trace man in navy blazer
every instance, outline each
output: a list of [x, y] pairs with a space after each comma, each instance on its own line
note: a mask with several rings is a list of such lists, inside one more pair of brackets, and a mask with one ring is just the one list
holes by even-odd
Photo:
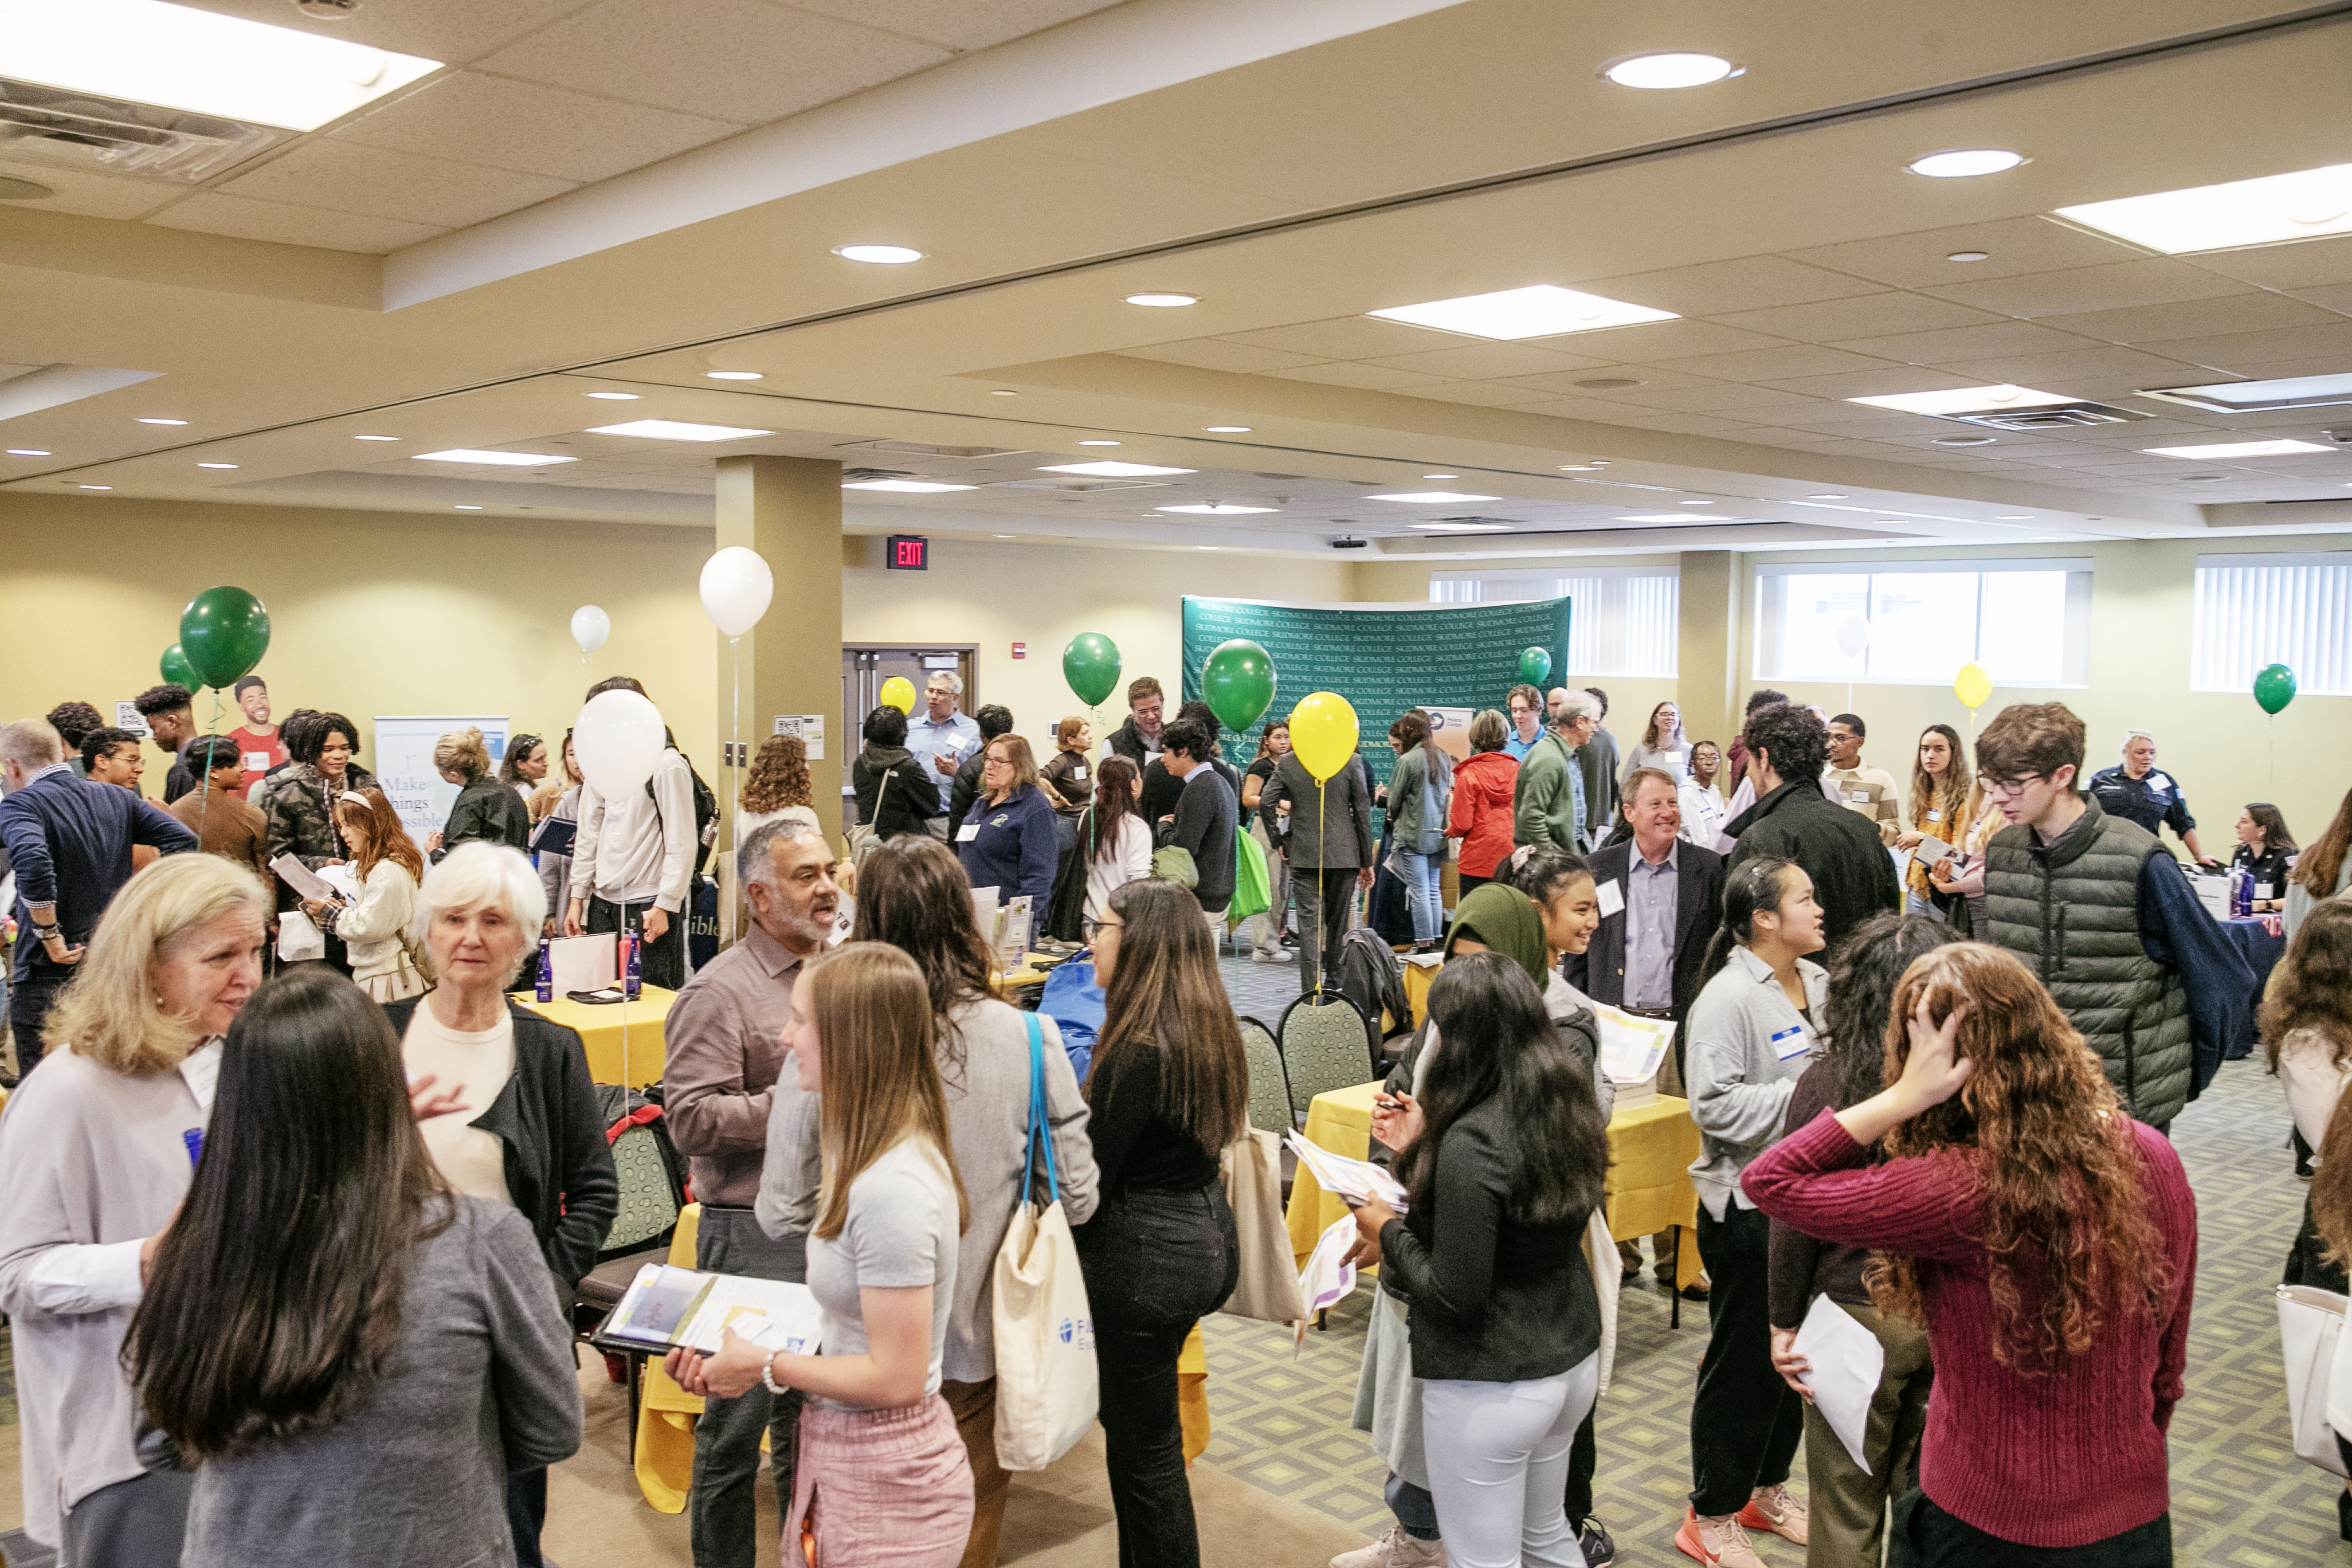
[[[1679, 1027], [1702, 987], [1705, 952], [1720, 921], [1725, 863], [1714, 851], [1681, 840], [1678, 783], [1662, 770], [1644, 768], [1629, 776], [1623, 807], [1633, 836], [1593, 852], [1591, 860], [1603, 916], [1584, 953], [1568, 958], [1567, 980], [1597, 1003], [1671, 1018]], [[1670, 1079], [1662, 1071], [1661, 1089], [1678, 1094], [1684, 1042], [1677, 1033]]]
[[164, 812], [123, 788], [80, 779], [67, 766], [58, 732], [43, 720], [25, 720], [0, 728], [0, 764], [10, 791], [0, 802], [0, 834], [16, 879], [16, 917], [18, 923], [10, 1016], [20, 1075], [30, 1071], [42, 1054], [42, 1029], [55, 999], [68, 980], [104, 909], [133, 872], [131, 846], [144, 843], [165, 854], [196, 851], [198, 837]]

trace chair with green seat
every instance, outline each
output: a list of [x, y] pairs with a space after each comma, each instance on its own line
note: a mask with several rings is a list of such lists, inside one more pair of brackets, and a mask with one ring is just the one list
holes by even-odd
[[1278, 1030], [1278, 1042], [1294, 1115], [1302, 1125], [1313, 1100], [1318, 1094], [1360, 1085], [1375, 1076], [1368, 1051], [1366, 1022], [1362, 1014], [1349, 999], [1334, 991], [1303, 994], [1284, 1011]]
[[[616, 1307], [644, 1265], [667, 1262], [670, 1239], [680, 1212], [662, 1144], [649, 1125], [632, 1125], [614, 1138], [611, 1148], [619, 1184], [619, 1209], [607, 1237], [600, 1263], [577, 1285], [574, 1306], [574, 1330], [585, 1336]], [[627, 1357], [631, 1432], [635, 1430], [644, 1356], [632, 1352]]]
[[1296, 1125], [1281, 1048], [1273, 1032], [1256, 1018], [1244, 1016], [1237, 1019], [1248, 1070], [1249, 1124], [1280, 1137]]

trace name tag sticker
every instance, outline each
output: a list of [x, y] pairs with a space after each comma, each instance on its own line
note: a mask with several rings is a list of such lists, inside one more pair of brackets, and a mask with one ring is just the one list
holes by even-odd
[[1597, 883], [1597, 890], [1600, 914], [1604, 919], [1618, 915], [1626, 907], [1619, 882], [1612, 880]]
[[968, 843], [976, 840], [981, 826], [977, 823], [968, 823], [959, 830], [956, 838], [959, 843]]
[[1847, 799], [1855, 804], [1869, 804], [1872, 798], [1869, 789], [1849, 790]]
[[246, 752], [242, 754], [241, 761], [245, 769], [249, 772], [264, 773], [268, 772], [270, 753], [263, 752]]
[[1770, 1044], [1778, 1060], [1786, 1061], [1805, 1054], [1810, 1048], [1809, 1039], [1802, 1025], [1793, 1025], [1770, 1036]]
[[1926, 815], [1926, 821], [1931, 823], [1940, 822], [1942, 816], [1939, 808], [1930, 808]]
[[1088, 775], [1088, 770], [1084, 766], [1075, 766], [1069, 772], [1069, 776], [1073, 782], [1085, 783]]

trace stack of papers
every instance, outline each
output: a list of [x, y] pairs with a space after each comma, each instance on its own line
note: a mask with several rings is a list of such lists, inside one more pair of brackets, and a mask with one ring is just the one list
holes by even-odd
[[1402, 1214], [1408, 1209], [1405, 1188], [1387, 1171], [1364, 1160], [1352, 1159], [1316, 1146], [1295, 1130], [1286, 1134], [1287, 1146], [1323, 1188], [1354, 1207], [1376, 1196], [1395, 1213]]
[[1639, 1085], [1654, 1079], [1673, 1040], [1675, 1026], [1669, 1020], [1639, 1016], [1605, 1005], [1592, 1005], [1599, 1029], [1601, 1068], [1616, 1085]]
[[592, 1342], [609, 1349], [659, 1352], [680, 1346], [716, 1354], [729, 1328], [769, 1351], [815, 1354], [820, 1340], [821, 1310], [806, 1285], [649, 1264], [642, 1268], [620, 1303], [592, 1337]]
[[1306, 1313], [1295, 1325], [1297, 1344], [1303, 1344], [1308, 1325], [1318, 1314], [1347, 1298], [1357, 1287], [1357, 1272], [1353, 1264], [1342, 1261], [1358, 1238], [1353, 1215], [1343, 1215], [1323, 1232], [1300, 1275], [1300, 1296]]

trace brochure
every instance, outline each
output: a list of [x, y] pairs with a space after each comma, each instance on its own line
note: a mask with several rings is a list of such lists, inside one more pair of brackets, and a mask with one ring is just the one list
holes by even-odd
[[1626, 1085], [1639, 1084], [1654, 1078], [1672, 1044], [1675, 1026], [1669, 1020], [1639, 1016], [1605, 1005], [1592, 1005], [1599, 1028], [1601, 1068], [1615, 1084]]
[[727, 1327], [769, 1350], [815, 1354], [820, 1339], [821, 1313], [814, 1296], [804, 1285], [650, 1264], [643, 1267], [620, 1302], [590, 1339], [592, 1343], [610, 1350], [659, 1353], [682, 1345], [710, 1354], [720, 1349]]
[[1325, 1190], [1333, 1193], [1354, 1206], [1376, 1195], [1398, 1215], [1407, 1211], [1406, 1189], [1387, 1171], [1364, 1160], [1352, 1159], [1316, 1146], [1294, 1129], [1286, 1141], [1302, 1166], [1307, 1169]]

